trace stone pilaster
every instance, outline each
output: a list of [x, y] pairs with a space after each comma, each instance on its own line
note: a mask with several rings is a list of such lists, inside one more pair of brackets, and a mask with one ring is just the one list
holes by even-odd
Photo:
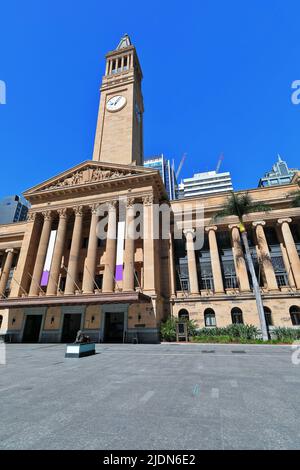
[[4, 252], [6, 252], [6, 257], [3, 270], [1, 275], [0, 282], [0, 298], [5, 295], [5, 292], [10, 272], [12, 265], [14, 254], [14, 250], [12, 249], [8, 249]]
[[260, 261], [261, 261], [268, 289], [271, 290], [278, 290], [278, 286], [273, 266], [271, 260], [267, 241], [265, 235], [264, 231], [265, 221], [256, 221], [252, 223], [252, 224], [256, 232], [256, 236], [258, 244]]
[[196, 259], [194, 245], [194, 239], [195, 229], [187, 229], [183, 231], [186, 238], [186, 246], [188, 262], [189, 279], [190, 289], [190, 296], [199, 296], [199, 287], [197, 269]]
[[41, 278], [45, 262], [48, 246], [51, 231], [52, 221], [52, 216], [51, 211], [46, 211], [42, 213], [44, 219], [43, 226], [39, 243], [32, 278], [29, 292], [29, 296], [35, 296], [39, 294], [40, 290], [39, 285], [40, 287]]
[[134, 198], [127, 198], [126, 217], [126, 235], [125, 244], [124, 261], [123, 284], [123, 291], [134, 291], [134, 249], [135, 245], [134, 232], [134, 222], [133, 224], [134, 216]]
[[41, 222], [39, 217], [37, 217], [37, 213], [29, 211], [28, 215], [25, 232], [16, 269], [11, 283], [11, 287], [9, 297], [17, 297], [28, 293], [31, 280], [29, 274], [29, 273], [33, 271], [35, 255], [36, 255], [36, 248], [38, 245], [40, 237]]
[[292, 218], [287, 218], [283, 219], [279, 219], [277, 223], [281, 226], [281, 230], [285, 246], [289, 260], [296, 286], [297, 289], [300, 289], [300, 261], [296, 246], [293, 237], [289, 224], [292, 222]]
[[112, 200], [108, 204], [108, 224], [106, 244], [105, 257], [105, 266], [103, 278], [102, 292], [113, 292], [114, 288], [114, 280], [116, 264], [116, 242], [117, 220], [117, 201]]
[[246, 263], [242, 247], [242, 244], [239, 229], [239, 225], [233, 224], [228, 226], [231, 231], [232, 248], [234, 260], [235, 268], [238, 280], [239, 287], [241, 292], [250, 292], [250, 287]]
[[84, 294], [89, 294], [94, 292], [95, 285], [94, 281], [95, 277], [97, 250], [98, 246], [97, 227], [98, 222], [99, 218], [98, 211], [99, 204], [94, 204], [90, 206], [91, 212], [91, 220], [88, 245], [87, 254], [85, 261], [84, 271], [83, 278], [83, 285], [82, 289]]
[[143, 284], [143, 291], [150, 291], [155, 292], [155, 251], [154, 228], [153, 201], [153, 195], [146, 195], [143, 199], [143, 230], [144, 228], [143, 237], [143, 273], [144, 277]]
[[169, 238], [169, 266], [170, 286], [170, 293], [172, 298], [176, 297], [176, 284], [175, 277], [176, 269], [175, 271], [174, 252], [174, 246], [173, 237], [172, 233], [170, 233]]
[[292, 268], [291, 265], [286, 247], [284, 241], [280, 223], [279, 225], [278, 223], [276, 227], [276, 232], [278, 240], [280, 245], [282, 256], [282, 257], [287, 275], [288, 279], [288, 283], [291, 288], [295, 288], [296, 286]]
[[210, 254], [214, 285], [214, 291], [216, 294], [220, 293], [224, 293], [224, 289], [222, 273], [216, 236], [217, 226], [210, 226], [205, 228], [205, 230], [208, 234]]
[[76, 286], [78, 274], [78, 263], [82, 237], [83, 208], [83, 206], [78, 206], [74, 208], [75, 216], [74, 226], [73, 230], [71, 246], [68, 265], [67, 270], [66, 284], [65, 289], [65, 294], [68, 295], [74, 294]]
[[65, 241], [67, 226], [67, 212], [66, 208], [58, 209], [59, 218], [59, 222], [57, 231], [50, 272], [46, 295], [57, 295], [58, 288], [59, 276], [61, 268], [61, 263], [64, 249], [65, 245]]

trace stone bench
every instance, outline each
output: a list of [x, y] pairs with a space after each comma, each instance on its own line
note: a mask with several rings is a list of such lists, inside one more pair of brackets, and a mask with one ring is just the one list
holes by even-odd
[[78, 358], [85, 357], [90, 355], [94, 355], [96, 351], [95, 350], [95, 343], [75, 343], [71, 344], [67, 344], [66, 352], [65, 354], [65, 358]]

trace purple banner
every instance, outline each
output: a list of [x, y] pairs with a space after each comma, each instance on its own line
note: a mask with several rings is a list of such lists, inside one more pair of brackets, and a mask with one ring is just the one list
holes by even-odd
[[116, 266], [115, 277], [116, 281], [121, 281], [123, 278], [123, 265], [118, 265]]

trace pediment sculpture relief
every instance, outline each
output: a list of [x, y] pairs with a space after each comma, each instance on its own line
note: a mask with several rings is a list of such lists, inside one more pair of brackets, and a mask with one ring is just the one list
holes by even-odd
[[90, 168], [74, 172], [71, 176], [57, 181], [44, 189], [49, 190], [58, 189], [64, 187], [73, 186], [82, 184], [86, 183], [106, 181], [106, 180], [124, 177], [131, 176], [133, 172], [128, 172], [116, 170], [112, 170], [97, 168]]

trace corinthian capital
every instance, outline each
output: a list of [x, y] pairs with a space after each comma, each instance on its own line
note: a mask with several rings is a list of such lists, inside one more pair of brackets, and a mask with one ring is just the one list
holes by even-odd
[[143, 199], [143, 204], [146, 205], [152, 205], [154, 201], [154, 198], [152, 194], [147, 194], [149, 195], [145, 195], [142, 199]]
[[109, 212], [111, 210], [115, 210], [117, 206], [117, 200], [109, 200], [107, 203], [108, 208]]
[[28, 212], [27, 219], [28, 222], [34, 222], [36, 218], [37, 214], [36, 212]]
[[61, 208], [57, 210], [57, 212], [59, 216], [59, 218], [67, 218], [67, 208]]
[[83, 214], [83, 207], [84, 206], [81, 205], [77, 206], [73, 207], [73, 209], [76, 217], [77, 216], [82, 216]]
[[100, 204], [98, 203], [94, 203], [89, 206], [89, 207], [91, 211], [92, 214], [97, 214]]
[[47, 211], [43, 211], [42, 214], [44, 218], [44, 220], [51, 220], [52, 216], [52, 214], [51, 210], [45, 210]]
[[128, 197], [126, 200], [126, 207], [128, 208], [133, 207], [135, 201], [134, 197]]

